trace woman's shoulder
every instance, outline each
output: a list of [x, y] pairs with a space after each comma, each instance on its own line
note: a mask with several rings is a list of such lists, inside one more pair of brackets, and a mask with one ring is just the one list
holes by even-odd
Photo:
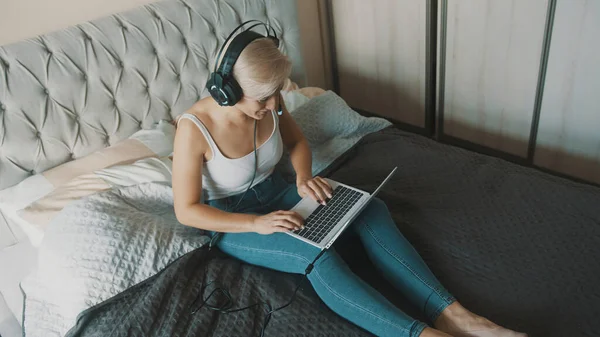
[[211, 116], [211, 110], [208, 103], [205, 98], [197, 102], [185, 112], [176, 117], [175, 121], [176, 129], [176, 136], [185, 140], [181, 143], [196, 144], [196, 149], [203, 149], [202, 154], [208, 147], [208, 143], [203, 131], [197, 123], [199, 120], [205, 128], [209, 130], [214, 127], [213, 119]]
[[[192, 125], [194, 124], [193, 118], [181, 118], [185, 116], [193, 116], [201, 122], [205, 127], [210, 128], [214, 123], [212, 116], [210, 102], [208, 102], [208, 98], [204, 98], [193, 105], [188, 110], [176, 117], [175, 122], [177, 129], [183, 123]], [[184, 123], [184, 120], [188, 122]]]

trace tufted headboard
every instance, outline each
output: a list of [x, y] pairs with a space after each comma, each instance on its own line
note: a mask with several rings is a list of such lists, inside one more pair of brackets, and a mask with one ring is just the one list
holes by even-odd
[[204, 87], [219, 47], [233, 28], [247, 19], [261, 19], [273, 26], [281, 40], [281, 48], [293, 61], [292, 81], [304, 85], [304, 69], [302, 61], [295, 0], [167, 0], [35, 38], [0, 47], [0, 190], [13, 185], [29, 176], [90, 153], [127, 137], [141, 128], [148, 128], [161, 119], [168, 120], [187, 109], [197, 100], [208, 95]]

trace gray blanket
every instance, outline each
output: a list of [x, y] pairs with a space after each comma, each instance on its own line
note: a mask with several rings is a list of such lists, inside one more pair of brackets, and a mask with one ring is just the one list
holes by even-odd
[[[531, 337], [600, 336], [600, 322], [597, 318], [600, 298], [597, 280], [600, 273], [600, 189], [572, 182], [500, 160], [440, 144], [428, 139], [390, 128], [368, 136], [324, 173], [332, 178], [371, 192], [394, 166], [399, 166], [399, 172], [380, 195], [388, 205], [400, 229], [413, 244], [440, 280], [466, 307], [503, 325], [529, 333]], [[83, 313], [69, 336], [257, 336], [265, 314], [264, 306], [233, 314], [219, 314], [206, 309], [190, 316], [189, 307], [199, 290], [204, 252], [197, 250], [174, 262], [157, 276]], [[208, 279], [214, 279], [230, 290], [236, 308], [264, 299], [275, 306], [289, 300], [299, 277], [247, 265], [218, 253], [208, 264]], [[291, 306], [274, 314], [266, 331], [265, 336], [360, 336], [369, 334], [331, 313], [306, 283]], [[335, 247], [348, 261], [352, 269], [407, 312], [419, 318], [420, 314], [393, 287], [380, 277], [357, 246], [356, 238], [342, 236]]]
[[[248, 265], [233, 259], [215, 249], [207, 259], [207, 250], [201, 248], [182, 257], [154, 277], [105, 302], [82, 313], [77, 325], [66, 336], [259, 336], [267, 311], [267, 306], [261, 304], [251, 309], [234, 313], [222, 314], [203, 308], [195, 314], [191, 313], [195, 299], [201, 290], [205, 266], [207, 283], [217, 280], [204, 289], [205, 297], [219, 287], [228, 289], [232, 299], [232, 309], [243, 307], [266, 300], [273, 308], [288, 303], [301, 276], [285, 274], [270, 270]], [[305, 280], [292, 304], [283, 310], [274, 313], [265, 331], [265, 336], [369, 336], [365, 332], [340, 318], [319, 302], [317, 296]], [[208, 303], [217, 306], [225, 303], [226, 298], [220, 293], [209, 299]]]

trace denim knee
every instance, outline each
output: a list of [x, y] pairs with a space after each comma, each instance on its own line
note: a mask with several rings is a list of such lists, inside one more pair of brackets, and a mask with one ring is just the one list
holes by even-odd
[[377, 215], [386, 214], [386, 215], [390, 213], [388, 208], [384, 201], [378, 198], [373, 198], [370, 203], [367, 207], [364, 212], [370, 214]]
[[388, 222], [383, 220], [387, 220], [386, 218], [391, 219], [391, 215], [388, 208], [384, 201], [378, 198], [373, 198], [369, 204], [359, 216], [355, 223], [355, 228], [358, 230], [364, 229], [365, 225], [369, 224], [371, 227]]

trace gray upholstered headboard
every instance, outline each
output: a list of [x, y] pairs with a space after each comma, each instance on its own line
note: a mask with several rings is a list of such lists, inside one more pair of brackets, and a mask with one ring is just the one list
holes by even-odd
[[300, 85], [304, 85], [304, 69], [302, 61], [295, 0], [167, 0], [28, 40], [0, 47], [0, 189], [14, 185], [29, 176], [87, 154], [125, 138], [141, 128], [148, 128], [160, 119], [169, 119], [189, 108], [197, 99], [209, 95], [204, 86], [220, 45], [235, 26], [248, 19], [258, 19], [269, 22], [273, 26], [281, 40], [282, 50], [291, 57], [293, 64], [292, 79]]

